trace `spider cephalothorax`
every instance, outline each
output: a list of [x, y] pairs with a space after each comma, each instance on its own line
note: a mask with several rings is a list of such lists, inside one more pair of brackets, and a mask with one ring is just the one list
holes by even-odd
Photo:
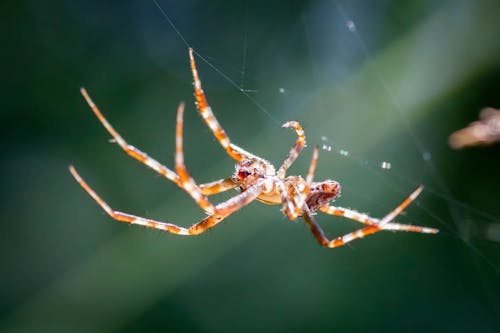
[[238, 163], [235, 167], [235, 172], [232, 177], [232, 180], [243, 190], [244, 190], [253, 185], [259, 179], [267, 179], [275, 176], [276, 172], [274, 166], [265, 160], [254, 158], [244, 159]]
[[[296, 159], [305, 146], [305, 135], [300, 124], [295, 121], [286, 122], [282, 127], [293, 128], [297, 136], [297, 140], [278, 170], [267, 161], [233, 144], [215, 117], [202, 89], [193, 54], [193, 50], [189, 49], [190, 63], [194, 81], [196, 103], [198, 111], [205, 122], [228, 155], [237, 162], [234, 174], [228, 178], [204, 184], [197, 184], [185, 168], [183, 149], [183, 121], [184, 103], [180, 104], [177, 113], [175, 171], [171, 170], [143, 152], [128, 144], [108, 122], [83, 88], [80, 91], [95, 114], [116, 142], [126, 153], [173, 182], [188, 193], [207, 214], [205, 218], [188, 228], [178, 226], [172, 223], [162, 222], [113, 210], [80, 176], [71, 165], [70, 171], [76, 180], [95, 201], [115, 220], [158, 229], [181, 235], [197, 235], [211, 228], [231, 214], [255, 200], [268, 204], [282, 205], [282, 211], [291, 221], [302, 216], [320, 244], [327, 247], [337, 247], [358, 238], [384, 230], [410, 231], [424, 233], [437, 233], [437, 229], [393, 223], [394, 218], [404, 210], [422, 191], [421, 185], [414, 192], [392, 211], [380, 220], [354, 210], [328, 205], [340, 195], [340, 184], [332, 179], [321, 182], [312, 182], [318, 157], [318, 150], [316, 146], [306, 178], [299, 176], [287, 176], [286, 172]], [[366, 227], [330, 241], [313, 218], [313, 214], [316, 210], [331, 215], [342, 216], [367, 225]], [[240, 188], [240, 193], [224, 202], [213, 205], [207, 197], [234, 188]]]

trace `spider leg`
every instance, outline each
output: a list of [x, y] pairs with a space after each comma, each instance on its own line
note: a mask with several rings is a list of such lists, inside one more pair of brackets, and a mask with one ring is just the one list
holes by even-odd
[[186, 168], [184, 163], [183, 146], [183, 118], [184, 108], [182, 103], [178, 110], [177, 114], [176, 133], [176, 141], [175, 164], [175, 168], [178, 175], [180, 179], [181, 185], [189, 194], [196, 202], [201, 208], [210, 214], [214, 214], [214, 207], [207, 198], [202, 192], [194, 180], [189, 174]]
[[202, 233], [216, 225], [227, 217], [255, 200], [262, 192], [264, 188], [264, 181], [260, 179], [256, 184], [237, 195], [231, 198], [226, 201], [215, 206], [215, 211], [214, 215], [209, 216], [192, 226], [188, 230], [190, 235], [196, 235]]
[[326, 237], [323, 231], [314, 219], [310, 212], [308, 211], [303, 214], [304, 218], [311, 231], [317, 240], [321, 245], [326, 247], [333, 248], [341, 246], [355, 239], [363, 237], [367, 235], [372, 234], [381, 230], [379, 226], [373, 225], [367, 227], [334, 239], [330, 240]]
[[285, 187], [282, 183], [277, 183], [277, 188], [282, 200], [283, 204], [283, 212], [287, 217], [289, 219], [293, 221], [297, 218], [299, 214], [296, 213], [297, 209], [296, 208], [296, 203], [292, 201]]
[[308, 195], [313, 180], [316, 167], [318, 158], [318, 146], [315, 146], [313, 153], [313, 155], [309, 169], [306, 178], [306, 185], [304, 189], [303, 193], [306, 197]]
[[228, 178], [226, 179], [222, 179], [212, 182], [204, 184], [200, 184], [199, 187], [203, 195], [211, 195], [226, 191], [234, 188], [238, 185], [231, 179], [233, 178]]
[[137, 216], [113, 210], [81, 177], [77, 172], [73, 166], [70, 166], [69, 169], [71, 173], [76, 180], [81, 186], [103, 209], [109, 216], [118, 221], [130, 223], [167, 231], [171, 233], [183, 235], [189, 235], [188, 229], [169, 223], [156, 221], [151, 219], [144, 218]]
[[237, 184], [230, 178], [220, 180], [198, 186], [194, 180], [189, 174], [184, 164], [183, 145], [183, 119], [184, 107], [179, 107], [177, 113], [176, 136], [176, 153], [175, 155], [176, 171], [180, 179], [181, 187], [185, 189], [196, 202], [199, 206], [211, 215], [216, 215], [216, 208], [210, 202], [206, 196], [228, 190], [237, 186]]
[[301, 125], [295, 121], [289, 121], [281, 126], [285, 128], [291, 127], [295, 130], [298, 137], [295, 144], [291, 149], [286, 158], [277, 172], [277, 176], [281, 178], [285, 177], [287, 169], [292, 165], [297, 158], [300, 153], [303, 149], [306, 143], [305, 136], [304, 132]]
[[380, 227], [385, 230], [393, 230], [410, 231], [424, 233], [437, 233], [438, 229], [417, 226], [411, 225], [407, 225], [385, 222], [387, 223], [381, 223], [381, 220], [376, 218], [371, 217], [366, 214], [353, 210], [341, 207], [331, 206], [325, 206], [318, 209], [323, 213], [331, 215], [345, 217], [352, 220], [371, 226], [375, 225]]
[[205, 122], [221, 145], [226, 150], [227, 154], [238, 162], [245, 158], [260, 158], [231, 143], [228, 136], [216, 118], [210, 106], [207, 101], [205, 94], [202, 88], [194, 58], [193, 49], [189, 48], [190, 63], [194, 82], [196, 105], [199, 112]]
[[301, 208], [305, 205], [305, 201], [309, 193], [313, 180], [316, 167], [318, 158], [318, 150], [319, 152], [318, 146], [315, 146], [309, 169], [307, 174], [306, 177], [306, 182], [303, 190], [300, 196], [300, 202], [297, 204], [296, 209], [296, 213], [298, 216], [301, 212], [300, 206]]
[[118, 221], [134, 224], [161, 230], [180, 235], [197, 235], [202, 233], [217, 224], [228, 216], [254, 200], [261, 192], [263, 188], [263, 182], [258, 183], [236, 196], [226, 201], [215, 206], [215, 215], [208, 216], [199, 222], [188, 228], [181, 227], [171, 223], [163, 222], [158, 221], [113, 210], [81, 177], [72, 165], [68, 168], [73, 176], [81, 186], [103, 209], [110, 217]]
[[422, 191], [422, 186], [419, 186], [415, 191], [410, 194], [402, 203], [380, 220], [358, 212], [353, 210], [347, 209], [340, 207], [329, 206], [321, 207], [319, 211], [332, 215], [341, 216], [369, 225], [366, 227], [355, 231], [330, 241], [316, 222], [308, 209], [304, 209], [303, 217], [311, 230], [313, 234], [321, 245], [331, 248], [341, 246], [351, 241], [383, 230], [406, 231], [424, 233], [437, 233], [438, 229], [409, 225], [404, 225], [390, 222], [406, 208]]
[[376, 218], [373, 218], [366, 214], [358, 212], [358, 211], [336, 206], [322, 206], [319, 210], [326, 214], [337, 216], [345, 217], [352, 220], [368, 225], [375, 225], [379, 224], [380, 220]]
[[133, 146], [128, 144], [111, 125], [102, 114], [99, 109], [94, 103], [88, 94], [85, 88], [81, 88], [80, 91], [85, 99], [89, 106], [102, 124], [111, 135], [116, 143], [130, 156], [149, 167], [168, 179], [172, 181], [179, 186], [181, 186], [181, 182], [177, 174], [143, 152]]
[[439, 231], [435, 229], [419, 227], [417, 226], [388, 223], [382, 226], [374, 225], [370, 225], [366, 227], [336, 238], [330, 241], [316, 222], [311, 214], [307, 211], [303, 216], [312, 232], [315, 237], [322, 246], [333, 248], [342, 246], [349, 242], [378, 232], [382, 230], [408, 231], [413, 232], [436, 233]]
[[379, 221], [379, 225], [383, 225], [391, 221], [398, 215], [412, 202], [419, 196], [423, 189], [423, 185], [419, 185], [405, 200], [392, 211], [384, 217]]
[[302, 211], [301, 207], [305, 206], [305, 201], [310, 189], [313, 180], [314, 174], [316, 168], [318, 156], [318, 147], [316, 146], [313, 151], [313, 155], [309, 169], [306, 177], [306, 181], [304, 187], [302, 191], [295, 189], [296, 196], [293, 201], [289, 197], [287, 192], [283, 187], [279, 187], [281, 195], [283, 200], [284, 206], [284, 213], [289, 219], [294, 220], [301, 215]]
[[409, 195], [405, 200], [392, 211], [383, 218], [379, 219], [371, 217], [366, 214], [361, 213], [354, 210], [348, 209], [342, 207], [328, 206], [321, 207], [319, 210], [324, 213], [331, 215], [340, 216], [368, 225], [374, 225], [386, 230], [395, 230], [410, 231], [424, 233], [437, 233], [438, 229], [417, 226], [409, 225], [405, 225], [393, 223], [388, 223], [391, 221], [405, 209], [422, 191], [423, 187], [419, 186], [416, 190]]

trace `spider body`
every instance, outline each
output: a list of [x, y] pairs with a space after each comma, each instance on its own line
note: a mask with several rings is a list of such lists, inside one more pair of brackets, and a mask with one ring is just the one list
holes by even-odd
[[[399, 205], [382, 219], [377, 219], [350, 209], [330, 205], [340, 194], [340, 184], [332, 179], [314, 183], [313, 179], [318, 157], [318, 147], [315, 148], [306, 178], [297, 175], [287, 176], [286, 172], [302, 151], [306, 143], [304, 131], [299, 123], [295, 121], [286, 122], [283, 127], [293, 129], [297, 136], [295, 143], [278, 169], [265, 159], [252, 154], [233, 144], [215, 117], [202, 89], [193, 54], [193, 49], [189, 49], [190, 63], [194, 81], [196, 105], [199, 113], [227, 154], [237, 162], [234, 173], [230, 177], [205, 184], [197, 184], [189, 174], [184, 164], [183, 141], [183, 123], [184, 103], [180, 104], [177, 112], [175, 166], [175, 171], [171, 170], [140, 150], [128, 144], [108, 122], [83, 88], [81, 92], [94, 113], [119, 146], [129, 155], [171, 181], [188, 193], [208, 216], [188, 228], [182, 227], [171, 223], [158, 221], [114, 210], [89, 186], [77, 172], [74, 167], [70, 165], [70, 172], [83, 189], [115, 220], [157, 229], [180, 235], [198, 235], [213, 227], [230, 215], [255, 200], [271, 205], [282, 205], [282, 211], [290, 221], [302, 217], [320, 244], [331, 248], [341, 246], [351, 241], [382, 230], [405, 231], [424, 233], [438, 233], [437, 229], [394, 223], [394, 218], [402, 212], [422, 191], [421, 185]], [[365, 224], [366, 227], [329, 241], [314, 219], [315, 212], [344, 217]], [[224, 202], [214, 205], [207, 197], [234, 188], [240, 189], [240, 193]]]

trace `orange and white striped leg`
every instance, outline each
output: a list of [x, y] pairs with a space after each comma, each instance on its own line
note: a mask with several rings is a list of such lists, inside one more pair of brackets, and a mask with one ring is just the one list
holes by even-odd
[[389, 223], [398, 215], [413, 201], [414, 201], [421, 192], [424, 187], [420, 186], [406, 198], [406, 199], [391, 212], [381, 219], [374, 218], [354, 210], [348, 209], [342, 207], [328, 206], [321, 207], [319, 210], [324, 213], [331, 215], [340, 216], [368, 225], [377, 226], [381, 229], [388, 230], [393, 230], [410, 231], [424, 233], [437, 233], [438, 229], [417, 226], [409, 225], [405, 225], [393, 223]]
[[70, 166], [69, 169], [71, 173], [76, 180], [81, 186], [102, 208], [110, 217], [118, 221], [123, 222], [140, 225], [161, 230], [167, 231], [171, 233], [182, 235], [189, 235], [188, 229], [170, 223], [157, 221], [113, 210], [81, 177], [77, 172], [73, 166]]
[[325, 206], [318, 209], [322, 212], [326, 214], [337, 216], [345, 217], [349, 219], [354, 220], [361, 223], [369, 225], [375, 225], [379, 224], [380, 220], [376, 218], [373, 218], [366, 214], [353, 210], [341, 207], [333, 206]]
[[419, 196], [423, 189], [423, 185], [419, 185], [416, 190], [415, 190], [399, 205], [392, 211], [380, 220], [378, 224], [383, 225], [391, 221], [398, 215], [412, 202]]
[[181, 227], [171, 223], [163, 222], [125, 213], [113, 210], [81, 177], [72, 165], [69, 169], [72, 175], [81, 186], [102, 208], [110, 217], [118, 221], [134, 224], [165, 231], [175, 234], [182, 235], [197, 235], [202, 233], [217, 224], [231, 214], [254, 200], [261, 192], [263, 188], [263, 182], [259, 183], [236, 196], [220, 204], [215, 207], [216, 215], [207, 216], [207, 217], [189, 228]]
[[130, 156], [154, 170], [158, 173], [177, 184], [178, 186], [182, 186], [180, 180], [176, 173], [166, 167], [140, 150], [131, 145], [127, 143], [111, 125], [106, 119], [92, 100], [85, 89], [84, 87], [79, 90], [85, 99], [89, 106], [102, 124], [111, 135], [116, 143]]
[[308, 172], [306, 176], [306, 183], [305, 187], [303, 191], [303, 196], [307, 196], [311, 187], [313, 180], [316, 167], [318, 158], [318, 154], [319, 149], [316, 145], [313, 152], [313, 154]]
[[305, 136], [304, 132], [301, 125], [295, 121], [289, 121], [282, 125], [282, 127], [287, 128], [291, 127], [295, 130], [298, 137], [295, 144], [291, 149], [286, 158], [277, 172], [277, 176], [282, 178], [285, 177], [287, 169], [292, 165], [299, 155], [303, 149], [306, 143]]
[[282, 211], [288, 218], [289, 219], [293, 221], [294, 220], [298, 217], [296, 199], [292, 200], [289, 195], [287, 190], [283, 184], [281, 183], [277, 183], [277, 187], [279, 194], [280, 194], [283, 205]]
[[190, 63], [194, 82], [196, 105], [198, 110], [204, 121], [213, 133], [216, 138], [225, 150], [229, 156], [239, 162], [244, 158], [258, 158], [258, 157], [231, 143], [228, 136], [216, 118], [209, 104], [208, 103], [201, 84], [195, 62], [192, 48], [189, 48]]
[[261, 194], [264, 187], [264, 181], [261, 180], [251, 187], [242, 192], [236, 196], [231, 198], [226, 201], [215, 206], [215, 211], [214, 215], [209, 216], [189, 228], [188, 231], [190, 235], [197, 235], [213, 227], [230, 215], [253, 201]]
[[315, 237], [322, 246], [333, 248], [342, 246], [352, 241], [378, 232], [384, 230], [405, 231], [425, 233], [438, 233], [437, 229], [419, 227], [417, 226], [388, 223], [382, 226], [374, 225], [370, 225], [366, 227], [336, 238], [332, 240], [329, 240], [309, 212], [308, 214], [304, 214], [304, 218]]
[[238, 185], [231, 179], [233, 178], [229, 178], [225, 179], [221, 179], [213, 182], [198, 185], [202, 194], [205, 195], [212, 195], [226, 191], [234, 188]]
[[311, 187], [317, 163], [318, 155], [318, 148], [317, 145], [314, 149], [312, 158], [308, 172], [306, 177], [306, 181], [304, 187], [302, 191], [297, 190], [296, 198], [295, 196], [292, 204], [291, 203], [285, 190], [281, 190], [283, 201], [287, 205], [284, 205], [284, 211], [288, 218], [292, 220], [296, 219], [300, 215], [302, 214], [302, 208], [306, 205], [305, 201]]
[[404, 225], [390, 222], [406, 208], [422, 191], [422, 186], [419, 186], [415, 191], [391, 212], [381, 219], [377, 219], [353, 210], [331, 206], [321, 207], [320, 211], [327, 214], [346, 217], [369, 226], [355, 231], [330, 241], [325, 235], [308, 210], [305, 211], [304, 218], [316, 238], [321, 245], [332, 248], [341, 246], [351, 241], [383, 230], [404, 231], [423, 233], [439, 233], [438, 229], [424, 227], [411, 225]]
[[310, 212], [306, 212], [303, 216], [308, 226], [313, 234], [317, 240], [321, 245], [326, 247], [333, 248], [341, 246], [345, 244], [358, 238], [361, 238], [367, 235], [375, 233], [381, 230], [381, 228], [377, 226], [373, 225], [367, 227], [345, 235], [332, 240], [329, 240], [325, 235], [323, 231], [314, 219]]
[[175, 169], [180, 179], [181, 185], [196, 202], [200, 207], [210, 215], [214, 214], [214, 207], [202, 192], [194, 180], [189, 174], [184, 164], [183, 145], [183, 121], [184, 105], [182, 102], [179, 106], [177, 113], [176, 134]]
[[319, 210], [324, 213], [337, 216], [345, 217], [352, 220], [368, 225], [373, 226], [377, 226], [384, 230], [407, 231], [417, 232], [424, 233], [436, 233], [440, 231], [437, 229], [424, 227], [411, 225], [406, 225], [388, 222], [383, 224], [380, 223], [381, 220], [353, 210], [344, 208], [342, 207], [328, 206], [326, 207], [321, 207]]

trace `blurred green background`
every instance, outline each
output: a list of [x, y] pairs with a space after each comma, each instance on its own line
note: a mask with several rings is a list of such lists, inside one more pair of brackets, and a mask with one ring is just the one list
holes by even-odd
[[[398, 221], [442, 229], [440, 235], [381, 233], [333, 250], [321, 248], [301, 221], [289, 222], [276, 207], [254, 203], [200, 237], [180, 237], [111, 221], [70, 176], [67, 168], [70, 163], [116, 209], [188, 226], [204, 216], [185, 193], [124, 154], [116, 145], [107, 143], [109, 138], [78, 92], [84, 85], [110, 121], [128, 141], [173, 168], [175, 113], [179, 101], [186, 101], [185, 138], [186, 163], [193, 176], [201, 183], [229, 176], [235, 167], [195, 112], [186, 46], [152, 1], [99, 1], [3, 2], [3, 63], [1, 128], [2, 158], [0, 177], [2, 186], [0, 248], [0, 331], [5, 332], [236, 332], [417, 331], [500, 332], [500, 273], [499, 146], [453, 151], [446, 145], [449, 134], [475, 120], [481, 107], [500, 107], [500, 1], [204, 1], [160, 1], [182, 35], [208, 62], [196, 58], [205, 90], [218, 119], [236, 144], [279, 165], [296, 138], [292, 132], [279, 128], [284, 121], [295, 119], [304, 125], [309, 145], [290, 173], [305, 174], [314, 144], [322, 147], [316, 179], [335, 178], [344, 186], [338, 204], [382, 217], [422, 182], [427, 189]], [[330, 238], [355, 229], [360, 225], [335, 217], [317, 216]], [[384, 171], [378, 165], [388, 160], [393, 168]], [[350, 156], [340, 156], [339, 149], [348, 149]], [[216, 203], [229, 196], [215, 196]]]

